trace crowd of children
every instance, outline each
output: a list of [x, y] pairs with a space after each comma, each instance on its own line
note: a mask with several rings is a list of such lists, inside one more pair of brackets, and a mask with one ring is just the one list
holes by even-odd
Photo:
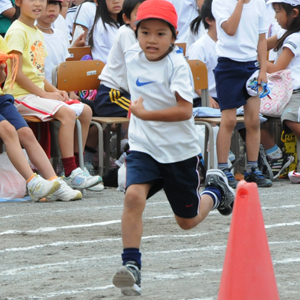
[[[68, 58], [68, 49], [73, 36], [76, 44], [91, 46], [92, 58], [107, 63], [99, 77], [101, 81], [93, 105], [94, 113], [100, 116], [127, 116], [130, 107], [131, 115], [128, 133], [130, 152], [126, 159], [126, 187], [122, 220], [123, 263], [113, 276], [113, 283], [125, 296], [141, 295], [141, 257], [140, 246], [143, 229], [142, 215], [146, 205], [146, 200], [160, 190], [164, 190], [178, 224], [182, 229], [191, 229], [203, 221], [212, 209], [216, 209], [223, 215], [228, 215], [232, 212], [237, 182], [228, 165], [231, 136], [236, 124], [236, 110], [243, 105], [246, 135], [247, 159], [244, 180], [254, 182], [260, 187], [269, 187], [273, 182], [266, 178], [258, 167], [259, 148], [261, 143], [259, 112], [261, 98], [247, 94], [246, 81], [258, 70], [258, 84], [268, 83], [266, 74], [290, 68], [293, 82], [293, 94], [281, 117], [285, 130], [291, 131], [300, 139], [299, 109], [300, 105], [300, 0], [233, 0], [99, 0], [91, 1], [76, 0], [71, 2], [60, 0], [16, 0], [3, 2], [0, 6], [0, 33], [6, 39], [0, 38], [0, 51], [11, 55], [0, 66], [0, 83], [5, 83], [0, 94], [0, 134], [11, 162], [26, 180], [29, 193], [35, 202], [41, 199], [70, 201], [83, 198], [79, 189], [98, 187], [102, 177], [90, 175], [87, 169], [80, 169], [75, 122], [77, 117], [82, 125], [82, 141], [85, 145], [93, 112], [89, 105], [69, 101], [70, 97], [80, 99], [76, 94], [59, 90], [52, 85], [51, 73], [54, 67]], [[221, 122], [217, 139], [218, 169], [207, 170], [204, 190], [199, 193], [200, 181], [198, 170], [200, 148], [193, 118], [193, 106], [200, 105], [201, 91], [193, 89], [191, 72], [185, 57], [179, 51], [176, 42], [187, 42], [187, 58], [202, 60], [207, 65], [209, 83], [210, 107], [221, 109]], [[45, 122], [54, 118], [61, 122], [58, 138], [65, 176], [61, 178], [57, 177], [46, 155], [22, 116], [35, 116]], [[271, 141], [267, 153], [270, 159], [279, 159], [282, 151]], [[22, 151], [21, 146], [25, 148], [31, 161], [40, 172], [41, 176], [33, 173]], [[267, 50], [273, 50], [276, 56], [275, 63], [267, 62]], [[270, 27], [274, 31], [275, 18], [282, 29], [270, 36]], [[275, 16], [266, 18], [267, 7]], [[12, 12], [15, 13], [15, 21], [11, 24]]]

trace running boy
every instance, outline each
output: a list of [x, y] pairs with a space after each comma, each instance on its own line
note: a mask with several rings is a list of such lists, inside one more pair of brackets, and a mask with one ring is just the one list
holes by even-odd
[[129, 88], [133, 101], [131, 107], [131, 119], [129, 127], [129, 142], [131, 151], [126, 160], [127, 169], [126, 180], [126, 190], [122, 220], [122, 229], [123, 251], [122, 256], [123, 266], [118, 269], [113, 278], [114, 285], [119, 288], [124, 295], [132, 296], [141, 294], [141, 254], [139, 250], [143, 228], [142, 215], [147, 199], [163, 188], [166, 194], [179, 226], [184, 229], [190, 229], [201, 223], [212, 209], [217, 208], [221, 214], [226, 215], [231, 214], [235, 192], [229, 186], [225, 174], [220, 170], [208, 170], [204, 190], [199, 196], [198, 152], [201, 153], [192, 115], [193, 89], [190, 79], [190, 69], [183, 55], [177, 53], [174, 44], [177, 32], [177, 16], [174, 6], [166, 0], [149, 0], [142, 3], [138, 9], [136, 23], [136, 34], [139, 42], [131, 47], [125, 55]]
[[[247, 163], [245, 174], [245, 180], [249, 182], [256, 182], [259, 187], [268, 187], [272, 185], [272, 182], [264, 177], [257, 167], [257, 163], [260, 143], [260, 125], [259, 116], [260, 100], [258, 96], [254, 97], [250, 97], [247, 92], [245, 85], [250, 76], [260, 67], [258, 79], [258, 83], [267, 82], [266, 71], [266, 66], [267, 48], [265, 35], [268, 29], [265, 19], [266, 3], [262, 0], [218, 0], [212, 1], [212, 11], [216, 21], [217, 27], [217, 48], [218, 64], [214, 71], [215, 75], [218, 101], [221, 111], [221, 120], [220, 129], [217, 138], [217, 146], [218, 168], [224, 171], [231, 187], [236, 187], [237, 182], [233, 176], [229, 171], [227, 162], [231, 139], [232, 132], [236, 124], [236, 109], [241, 106], [244, 106], [244, 115], [246, 131]], [[256, 60], [258, 54], [259, 64]]]

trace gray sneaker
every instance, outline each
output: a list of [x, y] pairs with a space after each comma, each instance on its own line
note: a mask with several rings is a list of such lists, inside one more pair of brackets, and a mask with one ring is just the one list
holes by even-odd
[[221, 201], [217, 209], [222, 215], [229, 215], [232, 213], [235, 195], [235, 193], [233, 189], [228, 183], [227, 177], [221, 170], [217, 169], [211, 169], [207, 171], [205, 183], [205, 187], [212, 186], [216, 187], [221, 191], [222, 197]]
[[134, 261], [128, 261], [128, 262], [117, 270], [113, 277], [113, 283], [116, 287], [121, 289], [122, 294], [126, 296], [137, 296], [141, 295], [141, 273], [139, 269]]

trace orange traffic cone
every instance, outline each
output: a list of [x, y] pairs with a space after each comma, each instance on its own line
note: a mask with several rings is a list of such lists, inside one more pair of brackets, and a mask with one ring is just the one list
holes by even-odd
[[279, 300], [279, 296], [268, 243], [257, 187], [256, 183], [246, 183], [243, 179], [238, 185], [235, 199], [232, 219], [225, 258], [220, 287], [218, 296], [218, 300]]

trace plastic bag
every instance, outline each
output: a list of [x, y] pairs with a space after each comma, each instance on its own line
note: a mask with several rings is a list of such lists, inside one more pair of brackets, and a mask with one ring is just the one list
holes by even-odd
[[20, 198], [24, 197], [24, 196], [26, 192], [26, 181], [21, 175], [15, 168], [12, 164], [8, 157], [6, 152], [3, 152], [0, 156], [0, 198], [7, 199], [11, 199]]
[[125, 192], [126, 173], [126, 165], [124, 162], [119, 169], [118, 172], [118, 186], [117, 191]]

